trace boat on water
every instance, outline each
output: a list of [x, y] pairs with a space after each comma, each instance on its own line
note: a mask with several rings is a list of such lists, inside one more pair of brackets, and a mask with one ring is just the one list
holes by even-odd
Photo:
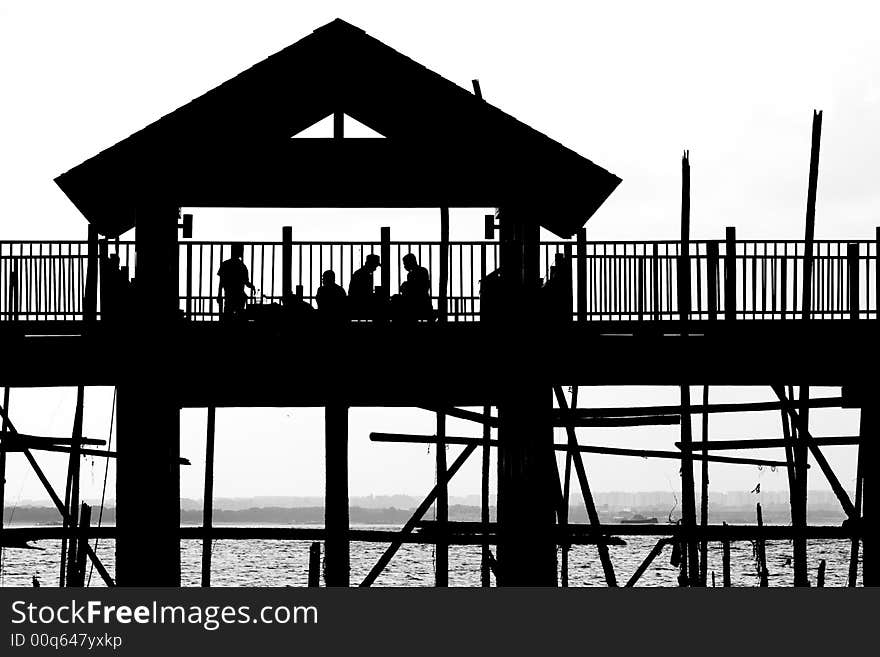
[[643, 515], [639, 514], [635, 514], [628, 518], [621, 519], [621, 524], [657, 524], [659, 520], [655, 517], [651, 517], [649, 518]]

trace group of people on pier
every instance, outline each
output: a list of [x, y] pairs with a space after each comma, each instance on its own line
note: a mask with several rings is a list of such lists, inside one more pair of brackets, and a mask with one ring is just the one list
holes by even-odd
[[[407, 278], [401, 283], [399, 293], [388, 299], [374, 284], [374, 273], [382, 264], [379, 255], [367, 254], [361, 267], [352, 273], [347, 292], [336, 280], [336, 274], [331, 269], [322, 273], [320, 286], [315, 295], [316, 309], [300, 296], [288, 292], [282, 300], [281, 312], [286, 318], [299, 320], [310, 318], [333, 324], [347, 323], [353, 320], [362, 320], [405, 322], [434, 321], [435, 315], [431, 300], [431, 285], [428, 270], [419, 264], [415, 255], [408, 253], [401, 259]], [[247, 288], [254, 295], [256, 291], [243, 260], [243, 246], [234, 243], [231, 257], [220, 265], [218, 272], [220, 282], [217, 299], [223, 320], [248, 319], [249, 311], [254, 307], [259, 313], [266, 304], [248, 305]]]

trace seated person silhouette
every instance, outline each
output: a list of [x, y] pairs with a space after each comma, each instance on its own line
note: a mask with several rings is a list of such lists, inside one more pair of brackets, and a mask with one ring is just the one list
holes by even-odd
[[316, 293], [316, 299], [319, 316], [325, 320], [336, 323], [347, 321], [349, 316], [347, 299], [345, 290], [335, 282], [335, 273], [330, 270], [323, 272], [321, 279], [322, 283]]
[[431, 290], [430, 279], [427, 269], [419, 265], [415, 256], [410, 253], [403, 257], [402, 262], [407, 274], [406, 280], [400, 285], [400, 293], [391, 298], [392, 314], [395, 320], [416, 321], [422, 319], [433, 320], [433, 308], [430, 295]]
[[296, 295], [291, 292], [287, 292], [282, 298], [283, 314], [284, 321], [297, 322], [309, 321], [314, 318], [315, 309], [300, 296]]
[[364, 264], [352, 274], [349, 284], [348, 294], [350, 314], [353, 319], [374, 319], [378, 314], [378, 307], [379, 299], [374, 290], [374, 273], [380, 265], [380, 259], [378, 255], [370, 254], [366, 257]]
[[248, 269], [243, 260], [243, 244], [232, 244], [231, 258], [221, 263], [218, 272], [220, 283], [218, 291], [217, 301], [221, 306], [223, 320], [229, 320], [241, 317], [248, 297], [244, 287], [249, 288], [252, 292], [256, 289], [250, 281]]

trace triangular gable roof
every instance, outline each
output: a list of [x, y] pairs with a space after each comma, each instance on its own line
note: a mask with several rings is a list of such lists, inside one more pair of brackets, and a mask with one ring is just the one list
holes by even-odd
[[[278, 207], [501, 207], [512, 204], [533, 211], [537, 222], [562, 237], [570, 237], [594, 213], [621, 181], [618, 177], [345, 22], [337, 19], [56, 178], [56, 182], [83, 214], [105, 235], [115, 236], [134, 226], [136, 206], [161, 201], [183, 206]], [[388, 138], [357, 140], [289, 139], [334, 111], [342, 111]]]

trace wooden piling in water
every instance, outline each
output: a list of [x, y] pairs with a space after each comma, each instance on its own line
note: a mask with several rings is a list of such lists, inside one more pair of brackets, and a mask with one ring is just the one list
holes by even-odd
[[325, 406], [325, 527], [327, 533], [325, 543], [325, 582], [327, 586], [349, 587], [350, 579], [349, 513], [348, 468], [348, 406], [338, 403]]
[[[768, 587], [768, 573], [766, 563], [766, 546], [765, 539], [760, 536], [756, 540], [756, 548], [758, 565], [759, 583], [759, 587]], [[763, 521], [761, 504], [757, 503], [756, 507], [757, 525], [759, 528], [763, 528]]]
[[321, 565], [321, 543], [316, 541], [310, 545], [309, 558], [308, 581], [308, 586], [313, 588], [320, 586]]
[[[438, 485], [445, 480], [447, 466], [445, 437], [446, 433], [446, 415], [442, 413], [437, 413], [436, 420], [437, 437], [436, 450], [436, 477]], [[448, 587], [448, 543], [444, 540], [438, 540], [435, 549], [435, 587]], [[448, 521], [448, 486], [444, 483], [440, 487], [436, 503], [436, 518], [442, 537], [446, 534], [446, 525]]]
[[[80, 509], [80, 482], [81, 448], [84, 395], [84, 386], [77, 386], [75, 411], [65, 493], [65, 505], [68, 510], [68, 518], [65, 522], [65, 527], [74, 528], [78, 525], [78, 516]], [[68, 574], [75, 571], [77, 556], [77, 543], [63, 538], [61, 547], [60, 580], [60, 586], [65, 586], [66, 573]]]
[[[5, 506], [5, 486], [6, 464], [6, 452], [0, 449], [0, 534], [4, 528]], [[10, 397], [10, 387], [4, 387], [3, 406], [5, 413], [8, 413]], [[4, 442], [9, 430], [8, 424], [5, 414], [2, 423], [2, 433]], [[3, 568], [3, 548], [0, 546], [0, 576], [2, 576]]]
[[682, 529], [687, 555], [687, 581], [690, 586], [700, 586], [698, 542], [695, 537], [696, 522], [695, 489], [693, 466], [690, 402], [690, 393], [689, 386], [680, 386], [682, 412], [681, 431], [681, 441], [682, 445], [681, 462], [682, 523]]
[[[482, 466], [481, 479], [481, 522], [483, 526], [483, 534], [484, 540], [481, 547], [481, 586], [486, 587], [491, 586], [490, 548], [488, 540], [490, 532], [490, 512], [489, 477], [491, 450], [491, 428], [487, 422], [483, 426]], [[487, 418], [491, 415], [491, 406], [484, 406], [484, 414]]]
[[[701, 509], [700, 522], [701, 528], [705, 529], [708, 524], [709, 470], [708, 450], [709, 432], [709, 414], [704, 412], [702, 418], [702, 425], [703, 459], [701, 463]], [[708, 540], [704, 537], [700, 544], [700, 578], [702, 586], [706, 586], [707, 578]], [[708, 409], [709, 401], [709, 386], [703, 385], [703, 407]]]
[[85, 587], [85, 580], [90, 523], [91, 517], [91, 507], [83, 502], [79, 511], [79, 531], [76, 540], [77, 544], [77, 548], [75, 552], [75, 560], [70, 571], [68, 573], [68, 586], [73, 587]]
[[[731, 587], [730, 559], [731, 558], [730, 551], [730, 539], [725, 537], [722, 541], [722, 575], [723, 587]], [[726, 527], [728, 523], [724, 522], [722, 526]]]
[[[210, 529], [213, 525], [213, 499], [214, 465], [216, 407], [208, 407], [207, 414], [206, 446], [203, 499], [203, 527]], [[210, 537], [206, 535], [203, 539], [202, 547], [201, 582], [202, 587], [210, 587], [211, 579], [212, 543]]]
[[824, 587], [825, 582], [826, 560], [822, 559], [819, 564], [817, 574], [816, 587]]
[[880, 434], [880, 414], [875, 403], [874, 391], [870, 389], [865, 393], [870, 397], [861, 409], [862, 417], [860, 426], [861, 444], [864, 448], [863, 461], [864, 467], [863, 471], [862, 516], [861, 524], [862, 534], [862, 586], [880, 586], [880, 572], [877, 554], [880, 547], [880, 535], [878, 528], [880, 521], [880, 480], [877, 470], [877, 464], [880, 451], [877, 447], [878, 432]]

